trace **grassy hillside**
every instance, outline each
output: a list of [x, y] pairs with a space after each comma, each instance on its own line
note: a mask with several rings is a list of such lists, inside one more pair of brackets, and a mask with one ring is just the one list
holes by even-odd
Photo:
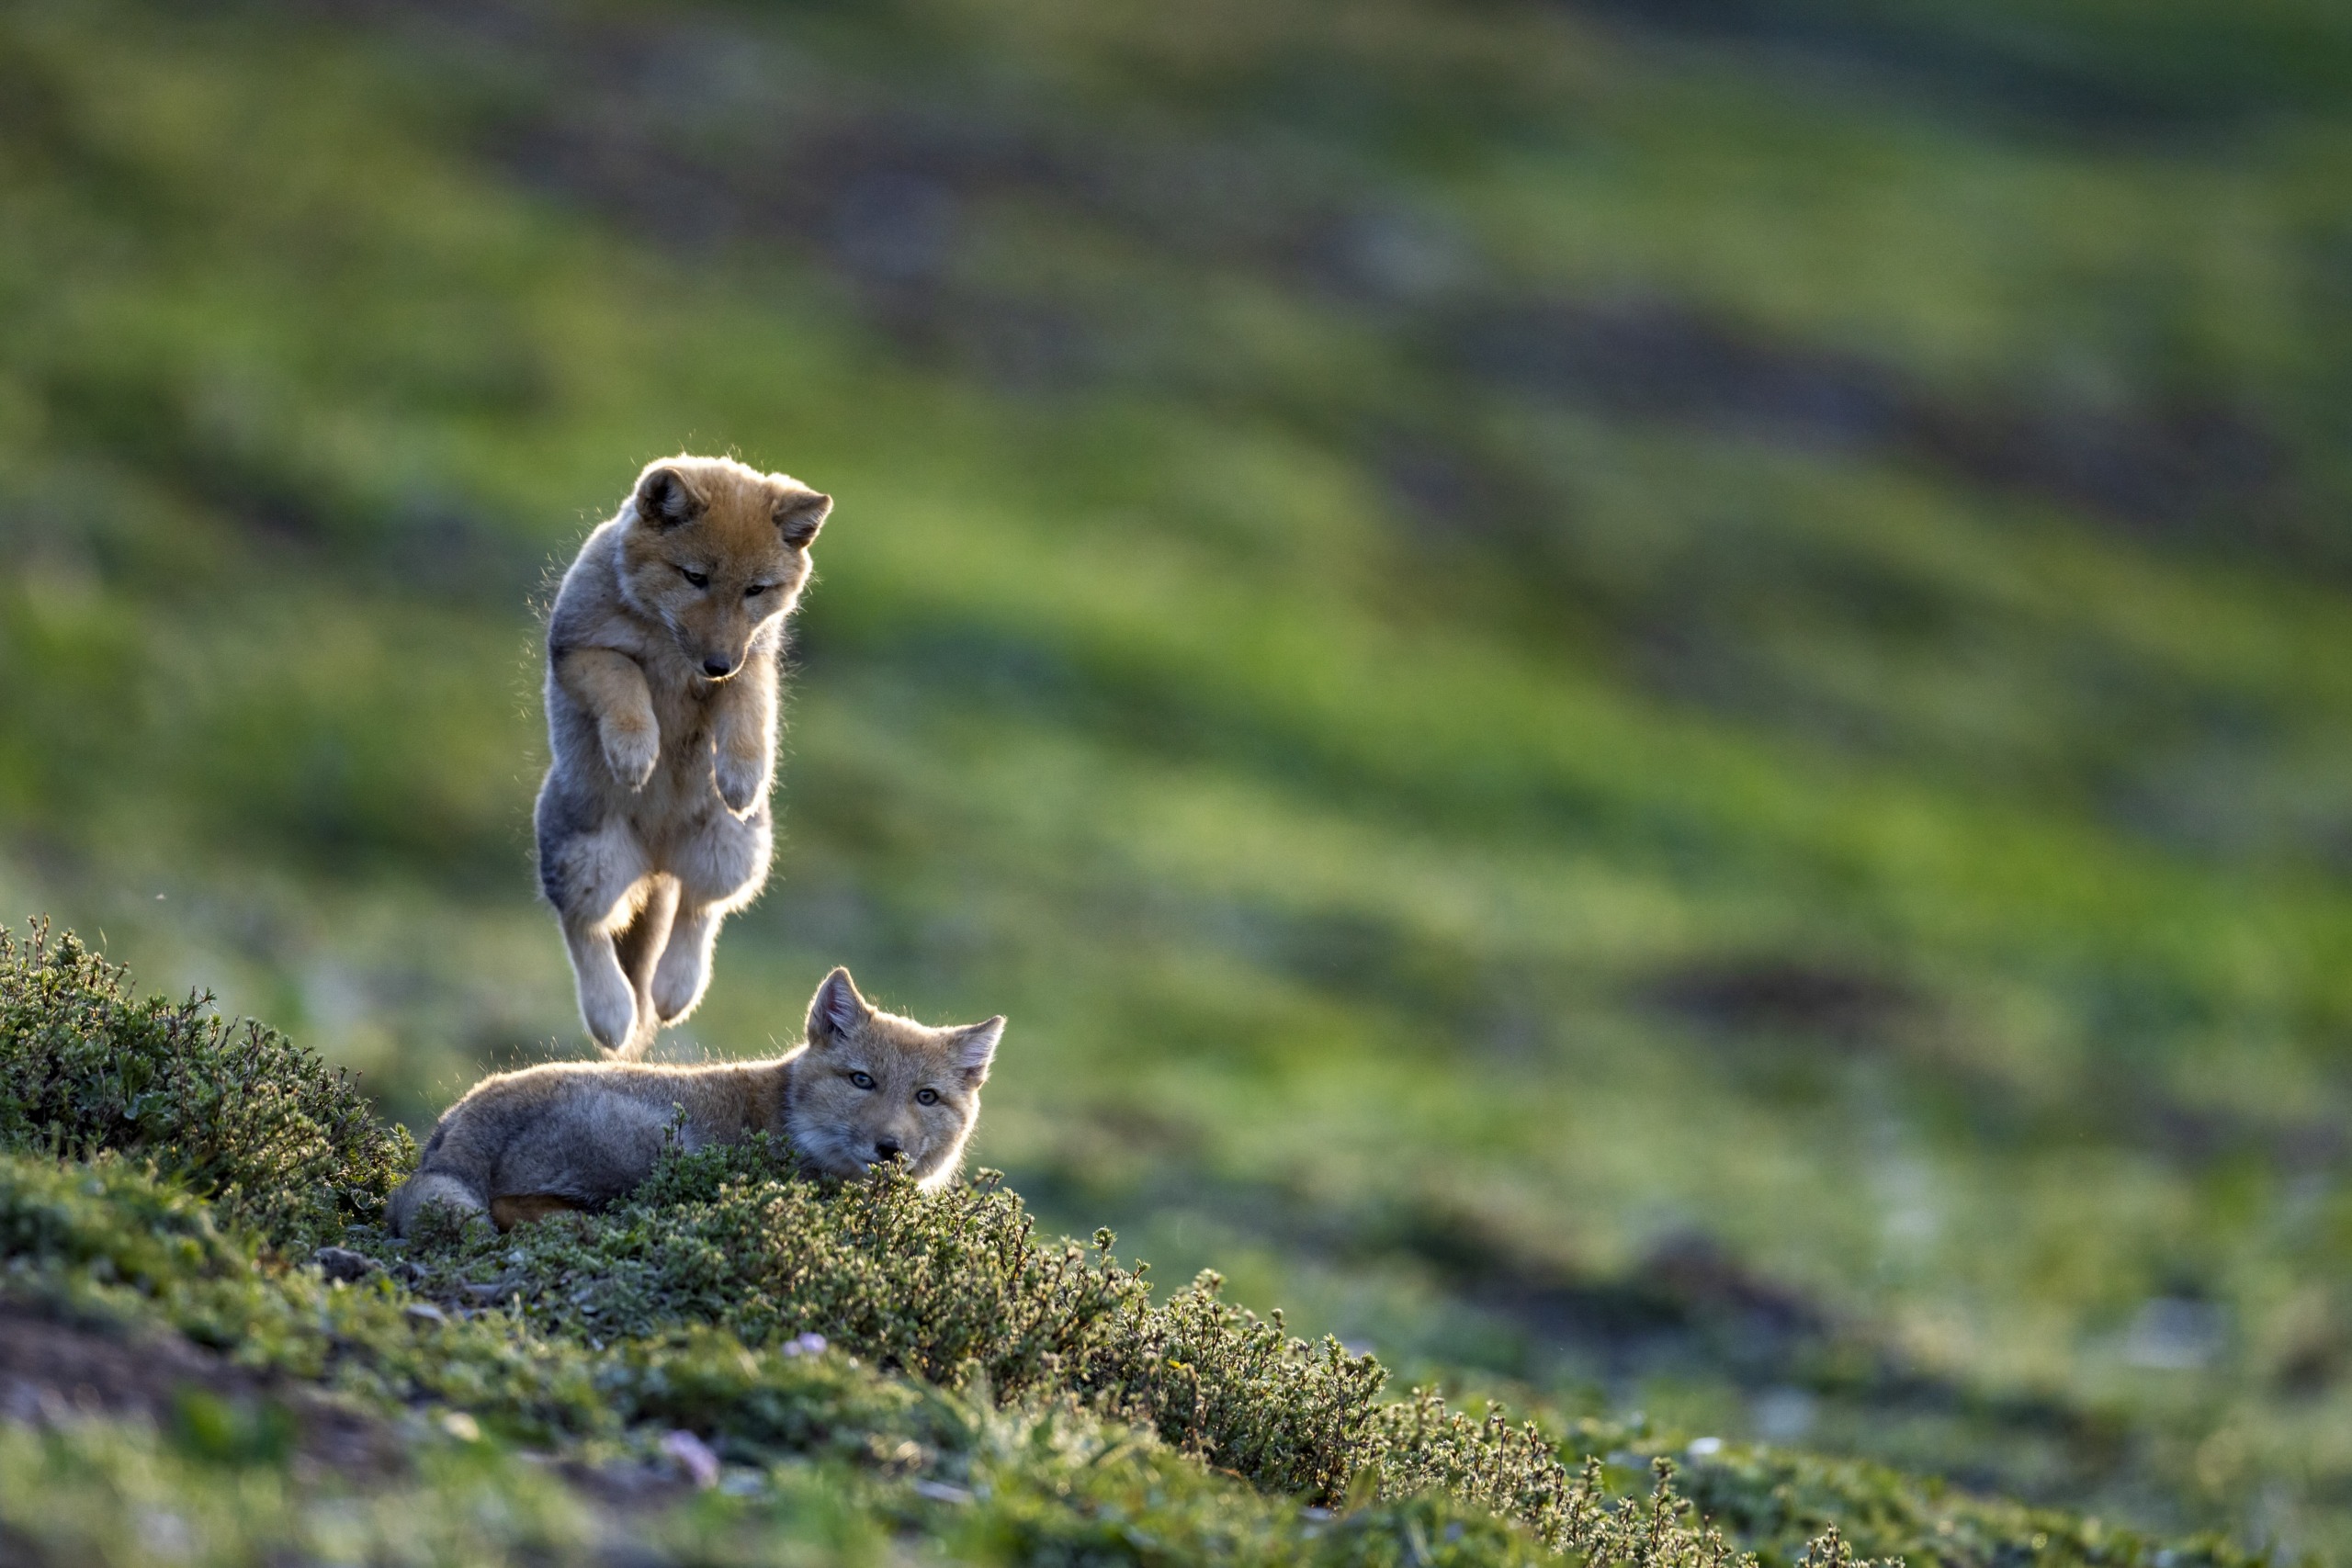
[[[1758, 1561], [1857, 1568], [1849, 1542], [1962, 1561], [2231, 1568], [2256, 1561], [2212, 1540], [2169, 1544], [2075, 1517], [1962, 1497], [1889, 1472], [1808, 1463], [1767, 1451], [1704, 1454], [1687, 1496], [1657, 1433], [1588, 1420], [1557, 1433], [1490, 1406], [1479, 1419], [1424, 1388], [1382, 1403], [1385, 1369], [1327, 1337], [1317, 1347], [1223, 1300], [1214, 1273], [1166, 1297], [1108, 1255], [1112, 1235], [1039, 1246], [1032, 1218], [995, 1173], [927, 1195], [902, 1174], [846, 1186], [799, 1179], [785, 1146], [766, 1140], [666, 1159], [629, 1198], [597, 1216], [565, 1216], [505, 1235], [436, 1209], [401, 1242], [375, 1224], [410, 1153], [405, 1134], [359, 1115], [349, 1078], [258, 1025], [227, 1030], [199, 1004], [138, 1003], [73, 937], [0, 941], [0, 1547], [27, 1565], [333, 1562], [469, 1563], [955, 1561], [1509, 1564], [1566, 1560], [1634, 1568], [1754, 1568]], [[288, 1164], [308, 1159], [343, 1173], [316, 1207], [287, 1208]], [[278, 1106], [268, 1122], [219, 1112]]]
[[829, 964], [923, 1018], [1012, 1017], [978, 1145], [1057, 1228], [1111, 1226], [1170, 1279], [1217, 1266], [1233, 1300], [1374, 1348], [1405, 1374], [1554, 1412], [1887, 1462], [2158, 1530], [2224, 1528], [2247, 1545], [2352, 1552], [2352, 1205], [2344, 1190], [2352, 998], [2352, 733], [2346, 184], [2352, 28], [2329, 6], [1838, 1], [1210, 6], [1140, 14], [1091, 5], [136, 6], [78, 1], [0, 10], [0, 896], [76, 925], [157, 984], [211, 987], [359, 1070], [389, 1111], [419, 1123], [484, 1066], [583, 1050], [552, 924], [531, 902], [526, 807], [539, 764], [531, 603], [649, 455], [729, 447], [839, 495], [800, 629], [778, 884], [722, 941], [713, 997], [673, 1048], [736, 1055], [786, 1041]]

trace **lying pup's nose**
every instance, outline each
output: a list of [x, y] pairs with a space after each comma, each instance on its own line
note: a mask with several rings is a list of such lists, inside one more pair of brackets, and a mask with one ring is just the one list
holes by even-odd
[[894, 1140], [881, 1139], [874, 1145], [876, 1162], [888, 1161], [901, 1155], [903, 1151], [901, 1145]]
[[735, 665], [731, 662], [715, 656], [705, 659], [702, 667], [706, 675], [713, 679], [722, 679], [734, 672]]

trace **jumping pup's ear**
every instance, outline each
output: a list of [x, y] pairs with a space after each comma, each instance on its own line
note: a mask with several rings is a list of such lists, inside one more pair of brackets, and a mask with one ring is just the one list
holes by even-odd
[[954, 1043], [954, 1057], [956, 1066], [963, 1072], [967, 1087], [976, 1089], [986, 1080], [997, 1047], [1007, 1021], [1000, 1015], [957, 1032]]
[[773, 515], [786, 543], [796, 548], [804, 548], [813, 540], [832, 508], [832, 498], [825, 493], [801, 489], [779, 499]]
[[812, 998], [807, 1022], [807, 1037], [812, 1047], [829, 1043], [862, 1025], [873, 1011], [857, 990], [847, 968], [835, 967], [820, 984]]
[[638, 516], [658, 528], [667, 529], [691, 522], [704, 512], [704, 502], [696, 496], [679, 471], [663, 466], [649, 469], [640, 479], [634, 499]]

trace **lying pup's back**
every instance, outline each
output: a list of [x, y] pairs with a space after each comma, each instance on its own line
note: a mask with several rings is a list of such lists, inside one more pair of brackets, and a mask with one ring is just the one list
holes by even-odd
[[403, 1232], [422, 1204], [439, 1200], [470, 1211], [487, 1210], [500, 1229], [558, 1209], [600, 1207], [631, 1190], [673, 1144], [687, 1151], [784, 1127], [792, 1056], [769, 1062], [724, 1066], [682, 1066], [625, 1063], [560, 1063], [498, 1075], [481, 1082], [444, 1115], [424, 1151], [418, 1172], [392, 1200], [392, 1224]]
[[634, 1189], [667, 1148], [696, 1149], [764, 1132], [788, 1136], [806, 1163], [827, 1174], [847, 1178], [884, 1160], [903, 1156], [926, 1188], [950, 1181], [960, 1166], [1003, 1019], [962, 1028], [934, 1029], [870, 1008], [844, 969], [834, 970], [810, 1004], [807, 1044], [782, 1057], [752, 1063], [682, 1066], [616, 1062], [548, 1064], [488, 1077], [445, 1112], [425, 1147], [417, 1172], [391, 1200], [392, 1227], [405, 1234], [423, 1207], [435, 1201], [490, 1216], [502, 1230], [553, 1211], [599, 1208]]

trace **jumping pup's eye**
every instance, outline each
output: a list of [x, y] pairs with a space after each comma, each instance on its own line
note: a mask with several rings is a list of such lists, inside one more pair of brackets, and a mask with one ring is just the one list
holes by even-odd
[[926, 1106], [933, 1105], [939, 1102], [940, 1097], [937, 1091], [928, 1087], [919, 1090], [915, 1098], [918, 1103]]
[[854, 1086], [863, 1090], [872, 1090], [876, 1087], [876, 1080], [868, 1074], [863, 1071], [852, 1071], [847, 1076]]
[[680, 566], [677, 570], [689, 584], [698, 589], [703, 589], [708, 586], [709, 579], [707, 574]]

